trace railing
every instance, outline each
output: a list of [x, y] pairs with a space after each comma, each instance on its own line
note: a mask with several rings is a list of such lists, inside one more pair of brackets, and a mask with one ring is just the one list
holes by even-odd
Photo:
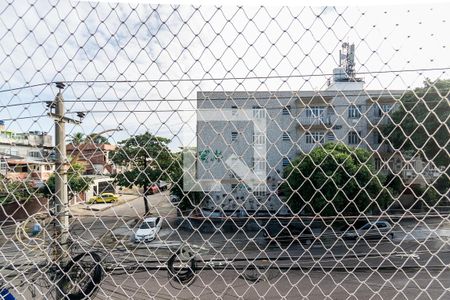
[[322, 116], [318, 117], [299, 117], [298, 120], [299, 124], [304, 125], [310, 126], [313, 125], [330, 125], [332, 124], [330, 116]]

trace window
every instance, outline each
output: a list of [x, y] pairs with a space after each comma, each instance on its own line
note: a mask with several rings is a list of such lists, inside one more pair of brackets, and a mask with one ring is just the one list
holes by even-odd
[[233, 116], [237, 114], [238, 107], [236, 106], [231, 106], [232, 110], [232, 114]]
[[312, 132], [306, 134], [306, 142], [307, 144], [322, 143], [324, 142], [324, 133], [322, 132]]
[[325, 110], [325, 107], [317, 106], [311, 106], [313, 107], [309, 107], [306, 111], [306, 117], [319, 117], [323, 115]]
[[258, 159], [253, 158], [253, 161], [254, 171], [264, 170], [266, 165], [265, 164], [265, 160], [262, 158], [256, 158]]
[[330, 141], [335, 141], [336, 137], [335, 139], [335, 136], [333, 132], [328, 132], [327, 135], [327, 140]]
[[282, 111], [282, 115], [290, 115], [291, 106], [290, 105], [286, 105], [288, 106], [284, 107]]
[[352, 131], [348, 133], [348, 144], [353, 145], [359, 144], [360, 142], [360, 138], [359, 136], [360, 132], [357, 133], [357, 132]]
[[236, 141], [238, 136], [238, 132], [231, 132], [231, 139], [232, 141]]
[[285, 158], [287, 157], [283, 158], [282, 162], [282, 166], [285, 167], [289, 165], [290, 163], [290, 162], [289, 158]]
[[284, 141], [290, 141], [290, 136], [289, 132], [283, 132], [282, 139]]
[[264, 145], [265, 143], [265, 138], [264, 133], [258, 132], [260, 133], [253, 134], [253, 143], [256, 145]]
[[263, 118], [265, 117], [265, 113], [264, 109], [260, 106], [253, 106], [253, 117], [256, 118]]
[[390, 111], [392, 108], [392, 104], [378, 104], [377, 108], [376, 106], [375, 115], [377, 117], [381, 117], [386, 113], [390, 112]]
[[253, 192], [254, 196], [258, 197], [262, 197], [266, 195], [266, 192], [267, 191], [258, 189]]
[[381, 144], [383, 141], [382, 135], [378, 132], [374, 132], [373, 136], [373, 140], [374, 144]]
[[31, 151], [28, 153], [29, 157], [36, 158], [41, 158], [41, 153], [38, 151]]
[[361, 107], [360, 105], [356, 106], [357, 105], [351, 105], [348, 110], [348, 118], [360, 118], [361, 116]]
[[379, 222], [377, 222], [376, 226], [379, 228], [386, 228], [387, 227], [385, 223]]
[[375, 158], [374, 161], [375, 165], [375, 169], [378, 170], [380, 170], [382, 168], [382, 164], [380, 159], [379, 158]]

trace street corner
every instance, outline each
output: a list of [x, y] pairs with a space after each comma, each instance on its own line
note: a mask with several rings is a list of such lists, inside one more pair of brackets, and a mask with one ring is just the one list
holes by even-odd
[[74, 207], [77, 208], [92, 211], [104, 211], [109, 209], [112, 207], [116, 206], [121, 205], [130, 201], [132, 201], [138, 198], [140, 196], [136, 195], [121, 195], [120, 197], [117, 201], [109, 203], [93, 203], [95, 204], [81, 203]]

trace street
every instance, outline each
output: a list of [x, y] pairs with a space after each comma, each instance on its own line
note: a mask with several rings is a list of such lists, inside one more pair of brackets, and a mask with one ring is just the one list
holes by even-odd
[[[132, 238], [144, 211], [143, 198], [127, 195], [127, 201], [117, 205], [104, 204], [104, 209], [97, 211], [73, 207], [70, 233], [74, 241], [73, 252], [96, 251], [102, 254], [102, 263], [108, 271], [101, 285], [101, 291], [96, 295], [97, 299], [115, 298], [123, 299], [124, 295], [136, 299], [152, 297], [189, 299], [196, 295], [202, 298], [215, 297], [232, 298], [236, 297], [253, 298], [265, 297], [278, 298], [282, 295], [289, 297], [307, 296], [312, 299], [322, 299], [327, 295], [333, 295], [333, 299], [345, 298], [350, 294], [356, 298], [375, 294], [382, 298], [399, 293], [407, 299], [414, 295], [433, 299], [447, 290], [443, 287], [450, 277], [448, 267], [450, 263], [449, 249], [450, 228], [448, 219], [429, 218], [422, 221], [411, 219], [400, 220], [393, 228], [394, 238], [367, 240], [362, 239], [352, 240], [343, 239], [338, 232], [326, 231], [314, 231], [315, 239], [310, 245], [297, 243], [287, 244], [267, 243], [261, 232], [238, 230], [231, 232], [218, 231], [211, 233], [202, 233], [196, 230], [177, 228], [175, 207], [170, 203], [168, 191], [148, 197], [152, 215], [164, 217], [163, 227], [154, 241], [147, 243], [133, 243]], [[196, 279], [189, 289], [182, 289], [180, 285], [168, 279], [166, 260], [181, 247], [187, 247], [197, 261]], [[12, 261], [16, 264], [27, 265], [50, 260], [51, 256], [46, 245], [36, 248], [25, 247], [14, 239], [3, 236], [0, 249], [2, 254], [1, 260], [5, 264]], [[250, 282], [242, 277], [249, 272], [256, 276], [255, 282]], [[9, 226], [1, 232], [13, 236], [14, 228]], [[7, 276], [11, 270], [2, 270], [2, 276]], [[26, 290], [21, 290], [24, 299], [28, 299]], [[355, 290], [362, 283], [367, 289]], [[114, 270], [124, 270], [124, 275], [117, 274]], [[257, 271], [248, 269], [249, 265], [256, 266]], [[115, 286], [118, 281], [123, 282], [120, 286]], [[17, 282], [24, 279], [18, 275]], [[416, 281], [408, 281], [413, 276]]]

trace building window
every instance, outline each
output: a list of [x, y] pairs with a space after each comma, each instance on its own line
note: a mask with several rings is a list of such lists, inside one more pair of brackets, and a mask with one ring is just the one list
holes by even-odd
[[253, 137], [253, 143], [256, 145], [264, 145], [265, 143], [265, 138], [264, 133], [257, 133], [255, 134], [254, 132]]
[[291, 106], [290, 105], [286, 105], [288, 106], [284, 107], [282, 111], [282, 115], [290, 115]]
[[285, 167], [289, 165], [290, 163], [290, 162], [289, 158], [285, 157], [282, 159], [282, 166]]
[[336, 137], [335, 139], [335, 136], [333, 132], [328, 132], [327, 135], [327, 140], [330, 141], [335, 141]]
[[348, 110], [348, 118], [360, 118], [361, 116], [361, 107], [360, 105], [356, 106], [357, 105], [351, 105]]
[[41, 158], [41, 153], [38, 151], [31, 151], [28, 153], [29, 157], [36, 158]]
[[378, 170], [380, 170], [382, 167], [382, 163], [380, 159], [379, 158], [375, 158], [374, 161], [375, 165], [375, 169]]
[[290, 136], [289, 132], [283, 132], [282, 139], [284, 141], [290, 141]]
[[258, 190], [254, 190], [253, 195], [254, 193], [254, 196], [258, 197], [262, 197], [266, 195], [266, 191], [262, 189], [256, 189]]
[[378, 132], [374, 132], [373, 136], [373, 140], [374, 144], [381, 144], [383, 141], [382, 135]]
[[353, 145], [359, 144], [360, 142], [361, 141], [359, 136], [360, 132], [357, 133], [357, 132], [352, 131], [348, 133], [348, 144]]
[[383, 113], [389, 113], [392, 108], [392, 104], [378, 104], [376, 108], [375, 115], [377, 117], [381, 117], [385, 114]]
[[313, 106], [308, 108], [307, 107], [306, 113], [306, 117], [319, 117], [323, 115], [325, 110], [325, 107], [317, 106]]
[[324, 143], [324, 133], [322, 132], [312, 132], [306, 134], [306, 143], [309, 144], [320, 143]]
[[258, 106], [254, 106], [252, 107], [253, 111], [253, 117], [256, 118], [264, 118], [265, 116], [265, 112], [263, 108], [264, 107]]
[[237, 106], [231, 106], [232, 110], [232, 114], [233, 116], [237, 114], [238, 108]]
[[238, 132], [231, 132], [231, 139], [232, 141], [236, 141], [238, 136]]
[[257, 159], [253, 158], [253, 167], [254, 171], [258, 171], [265, 170], [266, 165], [265, 164], [265, 160], [261, 158], [259, 158]]

